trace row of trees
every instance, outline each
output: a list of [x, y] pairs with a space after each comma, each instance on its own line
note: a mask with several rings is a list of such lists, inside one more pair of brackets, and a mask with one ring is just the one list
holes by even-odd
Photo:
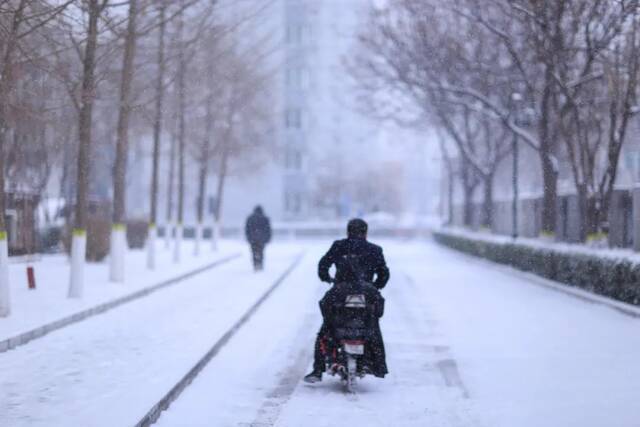
[[606, 222], [613, 187], [616, 181], [621, 150], [626, 140], [631, 119], [637, 111], [640, 34], [640, 3], [636, 0], [459, 0], [447, 2], [432, 0], [391, 0], [372, 10], [367, 28], [361, 35], [352, 68], [360, 82], [366, 104], [373, 107], [373, 113], [420, 126], [436, 126], [446, 141], [442, 146], [447, 165], [452, 171], [451, 158], [455, 156], [460, 163], [457, 176], [464, 191], [466, 223], [471, 220], [471, 197], [478, 186], [484, 186], [485, 223], [490, 221], [495, 174], [500, 162], [511, 153], [513, 138], [537, 154], [543, 194], [542, 228], [544, 232], [554, 233], [559, 172], [562, 166], [568, 165], [575, 190], [579, 197], [582, 217], [588, 231], [599, 231]]
[[[217, 176], [215, 216], [219, 222], [226, 178], [235, 164], [245, 164], [264, 151], [271, 132], [270, 73], [267, 63], [271, 40], [269, 34], [242, 39], [239, 34], [259, 26], [271, 3], [236, 5], [233, 1], [171, 0], [0, 0], [0, 243], [0, 315], [8, 315], [9, 307], [4, 196], [6, 191], [28, 191], [42, 194], [58, 176], [68, 205], [73, 207], [69, 222], [73, 229], [71, 246], [72, 268], [69, 297], [81, 297], [91, 200], [105, 186], [112, 197], [111, 280], [123, 281], [126, 246], [127, 198], [130, 140], [148, 141], [152, 164], [150, 180], [148, 266], [155, 269], [156, 226], [159, 221], [166, 221], [168, 230], [175, 226], [174, 260], [180, 260], [182, 225], [185, 214], [186, 176], [192, 165], [198, 169], [198, 252], [200, 243], [209, 176]], [[160, 196], [166, 190], [166, 218], [161, 218]], [[107, 163], [109, 184], [97, 171]], [[169, 169], [166, 188], [160, 188], [164, 169]]]

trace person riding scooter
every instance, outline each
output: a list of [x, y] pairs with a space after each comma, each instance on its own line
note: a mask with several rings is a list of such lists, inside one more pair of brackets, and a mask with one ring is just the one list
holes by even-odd
[[377, 288], [363, 279], [360, 267], [361, 262], [358, 256], [352, 255], [346, 255], [336, 266], [343, 274], [344, 281], [335, 283], [333, 287], [327, 292], [320, 302], [320, 306], [325, 326], [327, 332], [322, 343], [322, 351], [326, 367], [332, 375], [338, 374], [351, 388], [354, 379], [351, 375], [361, 377], [367, 374], [374, 374], [385, 370], [383, 365], [384, 361], [376, 360], [376, 350], [380, 348], [379, 319], [384, 315], [384, 299]]
[[[378, 290], [384, 288], [389, 279], [390, 275], [383, 253], [382, 248], [367, 241], [368, 224], [362, 219], [354, 219], [348, 222], [347, 231], [347, 239], [335, 241], [329, 250], [320, 260], [318, 266], [318, 273], [320, 280], [330, 283], [347, 283], [354, 280], [349, 270], [344, 267], [343, 261], [347, 256], [357, 260], [359, 275], [361, 279], [372, 284]], [[325, 318], [316, 340], [315, 346], [313, 371], [304, 378], [305, 382], [313, 383], [321, 381], [325, 366], [323, 349], [325, 349], [330, 336], [329, 320]], [[384, 346], [378, 322], [376, 320], [371, 341], [371, 364], [369, 368], [375, 376], [384, 377], [388, 372], [386, 364]], [[331, 278], [329, 271], [332, 265], [336, 266], [335, 278]], [[327, 292], [325, 299], [336, 293], [334, 289]]]

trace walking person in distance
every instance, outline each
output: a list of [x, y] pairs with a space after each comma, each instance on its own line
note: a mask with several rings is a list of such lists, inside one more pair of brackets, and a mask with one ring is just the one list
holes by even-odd
[[264, 213], [262, 207], [258, 205], [247, 219], [245, 229], [246, 238], [249, 243], [251, 248], [254, 270], [259, 271], [263, 270], [264, 266], [264, 252], [265, 246], [271, 241], [272, 232], [269, 218]]

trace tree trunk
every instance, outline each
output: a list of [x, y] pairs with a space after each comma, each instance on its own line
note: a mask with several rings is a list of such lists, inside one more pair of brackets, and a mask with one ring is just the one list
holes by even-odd
[[454, 179], [455, 177], [452, 168], [448, 168], [448, 218], [447, 225], [453, 225], [454, 217], [454, 206], [455, 186]]
[[78, 123], [79, 142], [77, 164], [77, 190], [75, 205], [74, 230], [72, 240], [72, 268], [69, 292], [69, 297], [76, 298], [83, 296], [84, 268], [86, 252], [86, 231], [88, 215], [88, 192], [89, 188], [92, 129], [92, 115], [95, 96], [95, 77], [96, 55], [98, 32], [98, 20], [101, 13], [101, 7], [98, 0], [88, 0], [88, 7], [89, 18], [83, 60], [83, 67], [81, 95], [81, 105]]
[[199, 176], [197, 206], [197, 218], [196, 239], [194, 252], [195, 256], [200, 254], [200, 247], [202, 239], [204, 214], [204, 203], [206, 195], [206, 183], [208, 172], [208, 135], [204, 143], [202, 158], [200, 162]]
[[197, 217], [198, 223], [202, 224], [204, 220], [204, 212], [206, 192], [206, 183], [209, 171], [210, 152], [211, 142], [211, 136], [213, 125], [213, 94], [210, 93], [207, 99], [206, 110], [206, 115], [205, 138], [203, 142], [200, 161], [199, 180], [197, 207]]
[[473, 196], [477, 183], [474, 176], [475, 172], [471, 168], [467, 161], [463, 160], [461, 175], [461, 181], [463, 189], [463, 225], [467, 227], [471, 226], [473, 221]]
[[110, 255], [110, 277], [113, 282], [124, 282], [124, 267], [126, 247], [126, 227], [125, 223], [126, 207], [126, 174], [128, 163], [128, 149], [129, 143], [128, 139], [129, 123], [131, 108], [131, 87], [133, 78], [136, 41], [137, 0], [129, 0], [129, 11], [122, 70], [117, 133], [116, 154], [113, 177], [114, 198], [113, 205], [113, 224]]
[[134, 64], [136, 41], [136, 32], [137, 0], [129, 0], [129, 11], [128, 22], [122, 68], [117, 131], [116, 153], [113, 178], [114, 193], [113, 220], [113, 224], [123, 224], [125, 220], [126, 202], [126, 175], [128, 155], [128, 137], [129, 123], [131, 108], [130, 102], [131, 88], [134, 72]]
[[159, 19], [160, 19], [157, 59], [158, 72], [156, 84], [155, 115], [153, 129], [153, 155], [152, 166], [151, 189], [151, 202], [150, 223], [155, 225], [157, 222], [157, 207], [159, 180], [159, 165], [161, 137], [163, 113], [165, 62], [164, 42], [166, 25], [165, 24], [165, 7], [164, 2], [161, 2]]
[[586, 241], [589, 226], [590, 222], [590, 217], [591, 211], [589, 205], [588, 193], [586, 184], [578, 184], [577, 187], [578, 198], [579, 218], [582, 224], [580, 224], [578, 240], [582, 242]]
[[543, 195], [542, 218], [542, 231], [548, 233], [554, 233], [556, 225], [556, 213], [557, 191], [557, 184], [558, 174], [551, 158], [545, 153], [541, 151], [540, 154], [540, 158], [542, 166], [543, 184]]
[[452, 163], [446, 151], [444, 144], [440, 138], [441, 151], [443, 155], [445, 163], [445, 167], [447, 174], [447, 220], [446, 225], [453, 226], [454, 216], [454, 196], [455, 184], [454, 182], [455, 176]]
[[[220, 162], [220, 166], [218, 172], [217, 188], [216, 201], [214, 212], [214, 216], [216, 223], [220, 223], [221, 219], [223, 199], [227, 175], [228, 161], [228, 155], [227, 150], [228, 149], [224, 148], [221, 154]], [[228, 140], [223, 143], [228, 143]]]
[[174, 261], [178, 262], [181, 257], [181, 245], [184, 215], [185, 181], [184, 182], [185, 164], [185, 146], [186, 142], [185, 127], [185, 111], [186, 107], [185, 102], [185, 91], [186, 65], [184, 51], [183, 39], [184, 19], [181, 12], [178, 24], [178, 41], [179, 45], [178, 66], [178, 77], [177, 81], [178, 87], [178, 103], [179, 101], [178, 112], [179, 116], [178, 131], [178, 204], [176, 237], [174, 257]]
[[473, 195], [475, 187], [465, 183], [463, 193], [464, 199], [463, 204], [464, 202], [463, 210], [464, 208], [463, 218], [463, 222], [464, 226], [468, 227], [472, 227], [473, 217]]
[[169, 173], [167, 185], [167, 204], [166, 219], [167, 217], [165, 236], [166, 247], [168, 248], [169, 246], [173, 229], [173, 205], [175, 173], [176, 142], [175, 127], [175, 120], [172, 120], [173, 131], [171, 133], [169, 160]]
[[[156, 84], [155, 115], [153, 129], [153, 143], [151, 184], [149, 230], [147, 246], [147, 266], [151, 269], [155, 269], [156, 259], [156, 249], [158, 210], [159, 166], [160, 156], [160, 141], [162, 128], [164, 92], [164, 75], [165, 71], [164, 46], [165, 31], [166, 27], [165, 20], [165, 3], [161, 1], [159, 13], [160, 25], [159, 27], [157, 60], [158, 72]], [[168, 223], [164, 233], [168, 233]]]
[[492, 226], [493, 214], [493, 184], [494, 178], [493, 174], [488, 174], [484, 179], [484, 183], [483, 214], [483, 218], [482, 225], [486, 227], [491, 228]]
[[6, 240], [6, 219], [5, 192], [6, 188], [5, 177], [5, 164], [6, 140], [9, 128], [8, 122], [9, 106], [11, 89], [13, 85], [13, 61], [18, 42], [17, 38], [19, 29], [23, 19], [24, 11], [26, 4], [26, 0], [21, 0], [13, 16], [11, 29], [4, 42], [5, 48], [2, 57], [2, 62], [0, 65], [0, 236]]
[[5, 41], [5, 48], [2, 57], [2, 62], [0, 70], [0, 317], [8, 317], [11, 312], [8, 261], [8, 237], [6, 229], [6, 220], [5, 216], [6, 210], [6, 201], [5, 164], [6, 141], [8, 130], [9, 97], [13, 83], [13, 58], [17, 43], [17, 35], [23, 16], [26, 0], [22, 0], [14, 13], [13, 20], [10, 32]]
[[98, 0], [89, 0], [89, 16], [88, 29], [83, 64], [83, 74], [81, 94], [81, 105], [78, 124], [79, 140], [77, 167], [77, 191], [75, 207], [75, 216], [74, 227], [79, 230], [86, 230], [88, 210], [88, 196], [90, 172], [89, 170], [90, 164], [92, 137], [92, 117], [95, 94], [95, 75], [98, 23], [100, 12]]
[[197, 219], [198, 223], [202, 223], [204, 219], [204, 208], [206, 193], [206, 181], [208, 174], [208, 167], [206, 159], [205, 161], [201, 161], [199, 172], [198, 196], [197, 203]]
[[556, 225], [557, 182], [558, 176], [557, 165], [555, 165], [552, 157], [553, 144], [550, 133], [550, 113], [552, 96], [553, 72], [550, 66], [547, 66], [545, 74], [545, 88], [543, 92], [541, 103], [541, 116], [538, 124], [540, 139], [539, 156], [541, 163], [541, 167], [543, 182], [542, 230], [545, 233], [554, 233]]
[[[216, 200], [214, 208], [214, 223], [212, 231], [212, 246], [213, 250], [217, 250], [219, 237], [220, 237], [221, 220], [223, 199], [227, 175], [227, 169], [228, 157], [226, 148], [223, 148], [220, 161], [220, 165], [217, 176], [217, 181]], [[225, 140], [223, 143], [227, 143]]]

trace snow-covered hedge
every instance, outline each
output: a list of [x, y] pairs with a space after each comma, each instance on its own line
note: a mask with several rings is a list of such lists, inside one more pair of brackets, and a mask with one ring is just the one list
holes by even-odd
[[436, 241], [453, 249], [539, 275], [545, 278], [573, 286], [631, 304], [640, 305], [640, 263], [629, 257], [616, 257], [609, 254], [601, 256], [594, 251], [590, 252], [577, 250], [573, 251], [561, 246], [554, 248], [555, 245], [540, 245], [508, 239], [496, 239], [489, 236], [452, 232], [445, 230], [435, 230], [433, 234]]

